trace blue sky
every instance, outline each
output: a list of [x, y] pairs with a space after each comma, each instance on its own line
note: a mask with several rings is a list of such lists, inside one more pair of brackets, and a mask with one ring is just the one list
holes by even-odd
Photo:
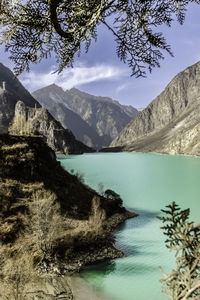
[[[108, 96], [119, 101], [123, 104], [129, 104], [135, 107], [145, 107], [159, 94], [176, 74], [184, 69], [200, 60], [200, 5], [192, 4], [188, 9], [185, 22], [182, 26], [176, 21], [171, 28], [163, 27], [157, 30], [163, 32], [174, 53], [174, 58], [165, 53], [165, 58], [161, 63], [161, 67], [154, 69], [151, 74], [147, 73], [147, 78], [141, 78], [137, 79], [130, 76], [131, 70], [116, 57], [115, 50], [115, 44], [111, 33], [106, 30], [103, 26], [100, 26], [97, 43], [93, 42], [89, 51], [87, 54], [82, 53], [80, 57], [75, 60], [74, 69], [66, 68], [60, 75], [51, 73], [56, 67], [54, 58], [48, 59], [37, 65], [32, 65], [29, 73], [24, 72], [19, 78], [25, 87], [31, 92], [38, 89], [53, 83], [61, 86], [65, 90], [74, 87], [92, 94], [102, 96]], [[1, 57], [1, 62], [12, 69], [13, 64], [8, 58], [8, 53], [5, 53], [3, 46], [0, 47]]]

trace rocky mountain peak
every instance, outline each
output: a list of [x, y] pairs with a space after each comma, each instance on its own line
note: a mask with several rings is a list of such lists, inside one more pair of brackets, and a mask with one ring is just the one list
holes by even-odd
[[72, 93], [80, 93], [83, 92], [78, 89], [74, 87], [68, 90], [68, 91]]

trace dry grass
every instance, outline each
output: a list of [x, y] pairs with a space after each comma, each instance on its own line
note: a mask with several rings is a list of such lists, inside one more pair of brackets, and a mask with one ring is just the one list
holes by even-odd
[[[110, 233], [105, 229], [106, 215], [111, 214], [118, 205], [111, 205], [111, 200], [107, 201], [104, 197], [97, 195], [95, 191], [86, 186], [75, 176], [71, 175], [63, 169], [57, 161], [54, 152], [45, 144], [41, 138], [32, 137], [2, 136], [0, 139], [0, 245], [0, 275], [2, 279], [2, 283], [0, 286], [0, 299], [12, 299], [17, 300], [21, 299], [25, 300], [23, 286], [27, 279], [31, 281], [37, 272], [50, 272], [52, 264], [56, 265], [57, 261], [64, 259], [70, 261], [70, 255], [81, 249], [87, 250], [88, 245], [99, 245], [99, 242], [110, 240]], [[9, 163], [5, 159], [12, 160]], [[4, 289], [5, 295], [2, 297]], [[12, 295], [8, 293], [11, 291]]]
[[21, 149], [19, 150], [24, 149], [28, 147], [28, 144], [26, 143], [16, 143], [12, 145], [4, 145], [2, 146], [2, 150], [5, 151], [14, 150], [12, 149], [16, 150], [19, 149]]

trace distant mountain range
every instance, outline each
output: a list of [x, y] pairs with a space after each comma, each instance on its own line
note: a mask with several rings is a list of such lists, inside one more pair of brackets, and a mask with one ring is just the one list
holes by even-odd
[[[74, 88], [66, 91], [54, 84], [36, 91], [31, 95], [14, 76], [12, 72], [2, 64], [0, 64], [0, 125], [7, 126], [12, 122], [15, 112], [15, 106], [18, 100], [22, 100], [25, 106], [24, 109], [31, 114], [31, 121], [34, 128], [43, 134], [46, 140], [53, 149], [58, 152], [69, 153], [80, 153], [93, 151], [90, 147], [98, 149], [102, 147], [107, 147], [111, 141], [111, 145], [103, 151], [135, 151], [177, 154], [200, 155], [200, 61], [192, 66], [181, 72], [168, 84], [164, 91], [143, 110], [139, 113], [134, 107], [122, 105], [118, 102], [106, 97], [96, 97], [80, 91]], [[82, 143], [76, 140], [77, 137]]]
[[21, 99], [23, 108], [23, 110], [35, 112], [28, 121], [32, 122], [32, 126], [34, 130], [36, 130], [43, 135], [49, 146], [58, 153], [65, 153], [63, 154], [76, 153], [91, 152], [95, 151], [82, 143], [76, 140], [72, 132], [68, 129], [63, 128], [60, 122], [56, 121], [53, 117], [48, 111], [41, 107], [39, 103], [23, 86], [20, 82], [9, 69], [0, 63], [0, 127], [3, 126], [8, 127], [13, 121], [16, 112], [15, 107], [17, 102]]
[[110, 147], [115, 147], [105, 150], [108, 151], [133, 151], [152, 152], [177, 154], [200, 155], [200, 62], [198, 62], [178, 74], [167, 86], [164, 91], [130, 122], [112, 142]]
[[109, 145], [110, 143], [120, 132], [139, 112], [131, 106], [122, 105], [116, 101], [106, 97], [99, 97], [88, 94], [74, 88], [70, 90], [65, 91], [60, 87], [54, 84], [47, 86], [32, 93], [33, 97], [39, 101], [41, 105], [47, 108], [54, 117], [56, 119], [66, 128], [71, 129], [77, 139], [89, 146], [98, 149]]

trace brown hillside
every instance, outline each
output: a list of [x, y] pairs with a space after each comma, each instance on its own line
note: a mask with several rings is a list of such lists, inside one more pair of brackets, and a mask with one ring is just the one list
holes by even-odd
[[[57, 161], [54, 153], [43, 141], [41, 137], [29, 137], [0, 135], [0, 234], [1, 238], [0, 251], [1, 274], [2, 284], [0, 288], [0, 299], [34, 299], [30, 294], [45, 299], [62, 299], [54, 297], [55, 291], [66, 294], [66, 299], [73, 299], [70, 291], [67, 287], [64, 292], [61, 288], [58, 277], [60, 275], [76, 271], [86, 264], [100, 260], [122, 256], [122, 252], [117, 250], [113, 246], [113, 240], [112, 231], [120, 222], [135, 215], [126, 211], [122, 206], [120, 198], [107, 194], [108, 198], [99, 195], [93, 190], [81, 183], [79, 179], [65, 171]], [[54, 278], [54, 284], [50, 281]]]

